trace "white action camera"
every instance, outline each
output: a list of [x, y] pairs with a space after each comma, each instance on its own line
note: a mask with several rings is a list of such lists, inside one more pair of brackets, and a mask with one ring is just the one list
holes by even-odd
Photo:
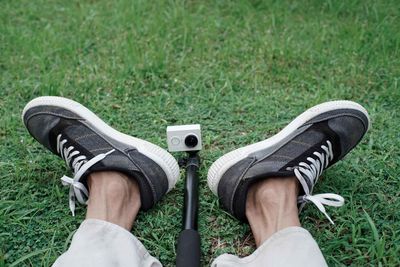
[[202, 149], [201, 129], [199, 123], [194, 125], [190, 125], [168, 126], [167, 129], [167, 137], [168, 149], [170, 152], [187, 151], [198, 151]]

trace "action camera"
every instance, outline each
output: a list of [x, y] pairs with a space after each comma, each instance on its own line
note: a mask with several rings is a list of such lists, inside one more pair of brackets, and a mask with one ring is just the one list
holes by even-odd
[[170, 152], [187, 151], [198, 151], [202, 149], [201, 131], [199, 123], [194, 125], [189, 125], [167, 126], [167, 137], [168, 149]]

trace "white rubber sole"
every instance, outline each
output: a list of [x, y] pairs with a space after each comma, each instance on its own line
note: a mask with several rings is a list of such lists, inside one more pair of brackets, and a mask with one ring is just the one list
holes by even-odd
[[169, 188], [168, 191], [174, 187], [180, 176], [179, 167], [174, 157], [164, 149], [147, 141], [124, 134], [116, 130], [107, 124], [88, 109], [79, 103], [69, 99], [61, 97], [49, 96], [43, 96], [31, 100], [25, 107], [22, 114], [22, 119], [24, 116], [26, 111], [34, 107], [41, 106], [51, 106], [60, 107], [70, 111], [76, 114], [87, 121], [85, 122], [90, 125], [92, 128], [97, 130], [110, 138], [125, 144], [136, 147], [138, 151], [151, 159], [161, 167], [167, 175]]
[[207, 182], [209, 187], [214, 194], [217, 195], [219, 181], [224, 173], [235, 164], [245, 158], [250, 154], [267, 148], [278, 144], [309, 120], [323, 113], [339, 109], [352, 109], [357, 110], [365, 114], [368, 119], [368, 128], [370, 124], [368, 113], [362, 106], [355, 102], [343, 100], [333, 101], [323, 103], [315, 106], [307, 110], [297, 117], [294, 120], [278, 133], [271, 137], [263, 141], [239, 148], [224, 155], [213, 163], [208, 172]]

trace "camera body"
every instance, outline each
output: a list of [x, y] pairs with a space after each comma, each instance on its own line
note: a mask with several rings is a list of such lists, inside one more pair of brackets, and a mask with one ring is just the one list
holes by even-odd
[[198, 151], [202, 149], [201, 129], [199, 124], [195, 124], [193, 125], [189, 125], [167, 126], [167, 139], [168, 149], [170, 152], [187, 151]]

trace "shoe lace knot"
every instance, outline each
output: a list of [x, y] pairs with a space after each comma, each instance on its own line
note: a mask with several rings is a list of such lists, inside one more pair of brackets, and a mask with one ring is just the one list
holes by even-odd
[[69, 186], [69, 206], [73, 216], [75, 216], [75, 212], [76, 200], [82, 204], [86, 204], [89, 196], [88, 190], [83, 183], [80, 182], [82, 175], [91, 167], [98, 162], [102, 160], [111, 153], [115, 151], [115, 149], [110, 150], [109, 152], [100, 154], [96, 156], [89, 160], [78, 150], [73, 146], [66, 146], [67, 139], [63, 139], [61, 133], [57, 137], [57, 152], [66, 163], [73, 171], [73, 177], [71, 177], [64, 175], [61, 179], [63, 186]]
[[[303, 196], [299, 196], [298, 201], [301, 210], [306, 202], [312, 202], [328, 219], [333, 225], [334, 223], [326, 211], [324, 205], [338, 207], [342, 206], [344, 203], [344, 198], [339, 195], [331, 193], [318, 194], [312, 195], [312, 190], [318, 179], [321, 175], [323, 171], [329, 164], [333, 159], [333, 151], [332, 144], [328, 139], [325, 144], [321, 145], [322, 152], [315, 151], [313, 154], [314, 157], [307, 157], [307, 162], [300, 162], [297, 167], [294, 168], [294, 172], [296, 177], [299, 181], [302, 186], [305, 193]], [[306, 179], [310, 182], [311, 183], [307, 183]]]

